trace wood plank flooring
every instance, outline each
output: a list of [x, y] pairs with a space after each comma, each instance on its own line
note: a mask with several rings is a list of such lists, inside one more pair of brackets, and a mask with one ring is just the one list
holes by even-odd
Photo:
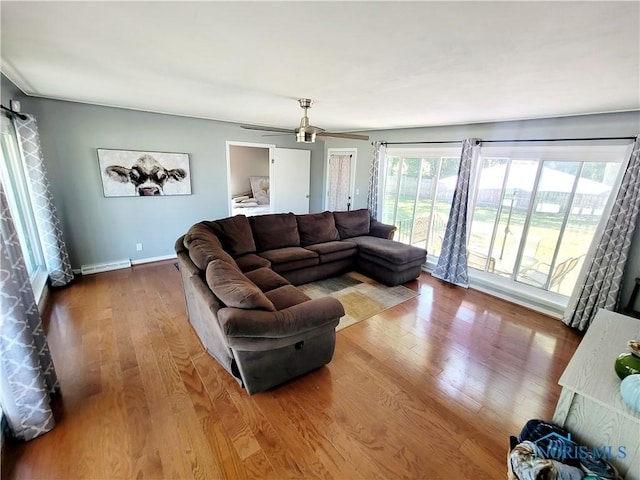
[[448, 286], [426, 274], [406, 285], [419, 291], [419, 296], [338, 333], [335, 357], [329, 365], [274, 390], [251, 397], [205, 352], [187, 321], [180, 277], [172, 262], [163, 262], [84, 277], [68, 288], [53, 292], [44, 319], [63, 394], [54, 403], [57, 426], [53, 431], [29, 443], [8, 443], [2, 467], [2, 479], [124, 479], [313, 478], [338, 479], [409, 478], [490, 480], [506, 478], [505, 457], [509, 434], [517, 434], [529, 418], [551, 418], [560, 389], [556, 382], [579, 343], [580, 336], [556, 320], [475, 291]]

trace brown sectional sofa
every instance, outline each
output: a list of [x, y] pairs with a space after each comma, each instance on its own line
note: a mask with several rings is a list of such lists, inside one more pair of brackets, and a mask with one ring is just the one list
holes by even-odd
[[326, 212], [306, 215], [272, 214], [250, 217], [241, 215], [214, 221], [205, 221], [195, 224], [176, 243], [176, 250], [185, 293], [189, 319], [207, 351], [252, 394], [270, 388], [328, 363], [333, 355], [335, 343], [335, 329], [344, 313], [341, 303], [330, 297], [311, 299], [294, 286], [343, 273], [354, 269], [389, 285], [396, 285], [418, 277], [426, 257], [426, 250], [404, 245], [391, 239], [396, 228], [371, 219], [368, 209], [346, 212]]

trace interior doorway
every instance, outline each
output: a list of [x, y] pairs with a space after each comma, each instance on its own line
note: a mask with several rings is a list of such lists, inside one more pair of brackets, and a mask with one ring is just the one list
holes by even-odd
[[274, 145], [227, 141], [227, 173], [229, 216], [241, 215], [250, 216], [271, 213], [282, 213], [291, 212], [299, 214], [309, 213], [310, 181], [310, 150], [305, 150], [278, 148]]
[[327, 167], [325, 203], [325, 210], [334, 211], [342, 211], [351, 210], [353, 206], [354, 191], [355, 185], [355, 173], [357, 152], [357, 148], [342, 148], [340, 149], [328, 149], [327, 160]]
[[276, 145], [227, 141], [227, 168], [229, 200], [229, 216], [241, 214], [248, 216], [263, 214], [272, 212], [271, 204], [270, 169], [271, 150]]

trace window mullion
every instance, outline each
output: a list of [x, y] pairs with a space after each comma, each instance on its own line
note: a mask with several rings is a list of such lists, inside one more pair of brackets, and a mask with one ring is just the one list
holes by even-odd
[[532, 195], [528, 207], [523, 228], [523, 231], [516, 257], [516, 262], [514, 266], [514, 270], [511, 276], [512, 280], [516, 281], [519, 272], [523, 254], [530, 225], [532, 213], [536, 199], [538, 195], [538, 189], [542, 174], [542, 170], [544, 162], [538, 159], [538, 166], [535, 179], [532, 190]]
[[429, 220], [429, 225], [427, 230], [427, 234], [425, 242], [425, 249], [429, 250], [428, 249], [429, 241], [432, 235], [433, 223], [434, 225], [435, 205], [436, 201], [438, 192], [438, 188], [442, 166], [442, 157], [440, 157], [438, 161], [438, 165], [435, 177], [434, 176], [435, 181], [433, 184], [433, 192]]
[[416, 212], [420, 194], [422, 177], [422, 172], [424, 161], [423, 157], [420, 160], [420, 167], [418, 173], [417, 186], [414, 204], [412, 216], [412, 222], [410, 230], [409, 241], [410, 246], [413, 240], [413, 234], [415, 226], [416, 218]]
[[393, 219], [392, 224], [396, 226], [397, 213], [400, 194], [401, 179], [402, 173], [402, 169], [404, 161], [404, 157], [399, 157], [399, 162], [398, 167], [396, 187], [396, 197], [394, 207]]
[[[495, 242], [497, 235], [497, 233], [500, 223], [501, 216], [503, 208], [503, 204], [506, 193], [506, 190], [510, 172], [511, 164], [512, 160], [509, 157], [507, 160], [507, 164], [505, 168], [505, 173], [502, 184], [502, 189], [500, 193], [500, 197], [497, 211], [491, 238], [487, 257], [487, 261], [485, 267], [485, 272], [493, 254], [493, 250], [495, 246]], [[505, 230], [505, 240], [507, 233]], [[502, 253], [499, 258], [502, 259]]]
[[577, 189], [578, 184], [583, 172], [584, 166], [584, 162], [581, 162], [580, 167], [576, 175], [568, 201], [568, 206], [563, 219], [559, 234], [550, 265], [549, 274], [545, 283], [544, 288], [546, 290], [548, 289], [552, 278], [561, 244], [571, 211]]

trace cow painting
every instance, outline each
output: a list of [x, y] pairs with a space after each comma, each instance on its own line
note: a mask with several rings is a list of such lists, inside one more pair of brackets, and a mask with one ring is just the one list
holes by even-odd
[[[105, 196], [152, 196], [190, 194], [190, 183], [188, 179], [188, 157], [184, 154], [153, 154], [142, 152], [99, 150], [99, 154], [101, 166]], [[186, 163], [179, 158], [172, 157], [186, 157]]]

